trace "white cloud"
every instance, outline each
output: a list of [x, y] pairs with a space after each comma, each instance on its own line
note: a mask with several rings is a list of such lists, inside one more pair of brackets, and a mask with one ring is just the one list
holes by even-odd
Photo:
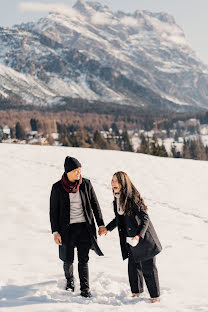
[[68, 10], [72, 8], [68, 6], [60, 3], [50, 3], [44, 4], [40, 2], [20, 2], [18, 6], [20, 11], [23, 12], [28, 12], [26, 11], [34, 12], [38, 12], [53, 11], [61, 9], [62, 10]]
[[102, 25], [108, 24], [109, 25], [113, 25], [117, 24], [117, 21], [114, 20], [109, 17], [105, 14], [98, 12], [96, 12], [96, 13], [92, 15], [91, 20], [91, 21], [93, 24]]
[[93, 16], [91, 18], [91, 22], [94, 24], [107, 24], [111, 23], [109, 18], [104, 14], [98, 12], [98, 13], [93, 14]]
[[120, 22], [126, 26], [131, 26], [129, 27], [133, 26], [132, 27], [138, 26], [138, 22], [135, 18], [128, 16], [126, 16], [122, 18]]
[[56, 12], [71, 16], [69, 17], [73, 17], [83, 19], [83, 18], [78, 11], [69, 6], [62, 3], [49, 3], [45, 4], [40, 2], [20, 2], [18, 6], [19, 10], [22, 12]]

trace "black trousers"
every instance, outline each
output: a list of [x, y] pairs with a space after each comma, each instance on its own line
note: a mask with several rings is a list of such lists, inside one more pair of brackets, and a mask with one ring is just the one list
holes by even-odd
[[63, 264], [64, 271], [66, 279], [69, 280], [73, 281], [74, 280], [73, 269], [74, 255], [74, 251], [75, 247], [77, 248], [78, 266], [78, 270], [80, 282], [80, 289], [81, 291], [85, 290], [89, 290], [89, 274], [88, 265], [90, 245], [91, 245], [90, 236], [85, 222], [83, 223], [75, 223], [70, 225], [69, 230], [69, 240], [68, 238], [67, 246], [69, 249], [70, 258], [69, 261], [65, 261]]
[[139, 262], [140, 263], [135, 263], [132, 253], [130, 251], [129, 255], [128, 264], [128, 270], [129, 280], [130, 286], [132, 293], [142, 293], [143, 291], [143, 277], [144, 279], [151, 298], [155, 298], [160, 296], [160, 291], [158, 273], [156, 265], [156, 257], [154, 257], [148, 260]]

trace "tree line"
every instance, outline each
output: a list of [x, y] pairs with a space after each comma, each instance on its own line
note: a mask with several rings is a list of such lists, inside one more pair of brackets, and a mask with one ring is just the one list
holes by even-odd
[[[64, 146], [94, 148], [127, 151], [133, 152], [134, 150], [125, 124], [121, 132], [115, 122], [111, 124], [111, 129], [109, 132], [109, 126], [105, 123], [102, 130], [94, 130], [93, 127], [86, 126], [82, 127], [77, 124], [64, 124], [56, 121], [56, 125], [59, 138], [59, 143]], [[160, 144], [156, 135], [151, 138], [146, 137], [143, 133], [140, 137], [141, 142], [139, 147], [136, 152], [157, 156], [203, 160], [208, 160], [208, 146], [204, 146], [200, 138], [196, 139], [190, 139], [188, 140], [184, 139], [182, 150], [178, 152], [176, 145], [172, 143], [171, 150], [171, 154], [169, 156], [164, 143]], [[18, 120], [14, 128], [11, 128], [11, 138], [15, 138], [19, 140], [27, 140], [27, 132]], [[30, 118], [30, 126], [32, 131], [38, 131], [44, 128], [44, 123], [34, 118]], [[45, 131], [47, 134], [48, 143], [53, 146], [54, 140], [50, 132], [47, 132], [47, 128], [45, 125]], [[0, 141], [6, 138], [4, 135], [0, 137]]]
[[[171, 149], [171, 156], [174, 158], [183, 158], [187, 159], [204, 160], [208, 160], [208, 146], [204, 146], [200, 137], [196, 139], [184, 139], [182, 149], [181, 151], [178, 151], [175, 143], [172, 144]], [[137, 152], [151, 155], [165, 157], [169, 157], [169, 156], [166, 149], [164, 144], [159, 144], [157, 136], [154, 135], [151, 139], [144, 136], [144, 134], [141, 134], [140, 139], [141, 137], [141, 142], [140, 147], [139, 147]]]
[[[83, 124], [99, 127], [106, 123], [109, 125], [114, 122], [121, 126], [125, 124], [128, 129], [140, 128], [148, 131], [152, 129], [156, 120], [167, 119], [167, 121], [158, 125], [158, 129], [164, 129], [168, 130], [173, 128], [173, 124], [179, 120], [185, 121], [191, 118], [199, 119], [201, 123], [208, 124], [208, 112], [174, 112], [167, 110], [158, 110], [157, 106], [151, 109], [143, 107], [97, 101], [90, 101], [80, 98], [73, 98], [63, 97], [62, 101], [55, 105], [45, 106], [29, 105], [25, 103], [16, 95], [12, 95], [7, 98], [3, 98], [0, 94], [0, 123], [7, 121], [8, 123], [13, 121], [17, 122], [20, 115], [23, 122], [28, 124], [28, 118], [33, 118], [33, 116], [37, 116], [38, 120], [41, 121], [41, 115], [44, 119], [55, 119], [66, 123], [67, 119], [74, 123], [78, 123], [83, 126]], [[93, 122], [95, 118], [97, 122]]]

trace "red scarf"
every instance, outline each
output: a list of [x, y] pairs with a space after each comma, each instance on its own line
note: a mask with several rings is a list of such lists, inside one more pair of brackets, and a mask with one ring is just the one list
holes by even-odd
[[66, 192], [70, 193], [74, 193], [78, 192], [80, 184], [82, 183], [82, 177], [80, 174], [80, 179], [75, 181], [76, 182], [73, 182], [69, 181], [67, 176], [65, 172], [62, 176], [61, 182], [62, 180], [62, 185]]

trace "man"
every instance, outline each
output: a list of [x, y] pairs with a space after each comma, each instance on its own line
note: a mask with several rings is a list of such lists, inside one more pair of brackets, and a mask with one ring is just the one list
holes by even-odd
[[59, 245], [59, 257], [63, 262], [63, 266], [66, 279], [66, 290], [74, 291], [74, 279], [73, 272], [74, 250], [77, 246], [78, 263], [78, 269], [80, 284], [81, 296], [86, 297], [91, 297], [89, 286], [89, 276], [88, 269], [89, 251], [91, 247], [99, 256], [104, 255], [97, 244], [96, 235], [96, 229], [94, 220], [94, 216], [100, 232], [105, 229], [101, 210], [98, 201], [90, 180], [81, 177], [81, 163], [75, 158], [67, 156], [64, 165], [65, 171], [61, 180], [53, 184], [50, 197], [50, 215], [51, 229], [54, 236], [55, 243]]

